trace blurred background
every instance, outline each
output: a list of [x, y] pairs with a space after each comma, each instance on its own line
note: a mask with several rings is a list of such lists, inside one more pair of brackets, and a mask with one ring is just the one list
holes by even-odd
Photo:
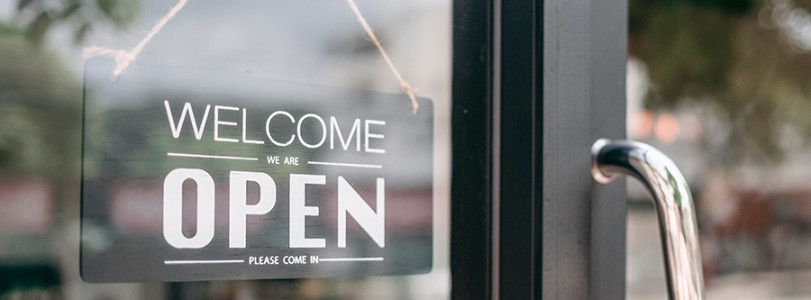
[[[0, 299], [393, 299], [447, 299], [450, 279], [448, 260], [449, 211], [451, 26], [451, 1], [356, 1], [403, 77], [419, 90], [419, 95], [435, 101], [433, 271], [427, 275], [322, 279], [231, 281], [176, 283], [85, 284], [79, 276], [80, 173], [84, 60], [81, 49], [93, 46], [130, 51], [178, 1], [108, 0], [0, 0]], [[396, 93], [400, 90], [396, 79], [344, 1], [190, 1], [145, 47], [133, 64], [204, 68], [211, 71], [308, 84]]]
[[[811, 299], [811, 147], [811, 1], [787, 0], [629, 0], [628, 137], [652, 144], [670, 155], [681, 168], [690, 184], [696, 202], [708, 299]], [[667, 299], [656, 218], [646, 192], [634, 181], [628, 186], [631, 197], [628, 228], [628, 293], [632, 299]]]

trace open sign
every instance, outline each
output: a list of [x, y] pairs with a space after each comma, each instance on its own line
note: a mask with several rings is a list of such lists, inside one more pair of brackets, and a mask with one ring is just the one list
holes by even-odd
[[138, 64], [114, 81], [109, 78], [110, 67], [96, 60], [86, 65], [82, 197], [82, 278], [92, 282], [170, 281], [412, 274], [428, 272], [432, 266], [433, 112], [430, 100], [420, 99], [420, 112], [413, 114], [407, 97], [403, 95], [318, 87], [194, 70], [158, 67]]

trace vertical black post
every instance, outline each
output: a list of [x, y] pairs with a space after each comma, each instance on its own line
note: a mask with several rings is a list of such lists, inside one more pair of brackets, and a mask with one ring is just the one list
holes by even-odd
[[491, 272], [492, 268], [491, 251], [491, 161], [492, 79], [492, 5], [490, 0], [454, 1], [453, 22], [452, 148], [451, 253], [452, 285], [452, 298], [457, 299], [487, 299], [491, 297]]
[[590, 146], [598, 137], [623, 138], [625, 131], [626, 0], [509, 0], [473, 0], [454, 2], [454, 46], [452, 131], [453, 135], [451, 258], [453, 297], [459, 299], [623, 299], [625, 295], [625, 192], [623, 183], [598, 188], [590, 178]]
[[541, 57], [542, 41], [541, 2], [532, 0], [500, 1], [499, 49], [500, 53], [500, 75], [497, 82], [500, 92], [495, 104], [498, 108], [498, 143], [493, 146], [498, 148], [497, 168], [493, 174], [499, 178], [496, 184], [499, 209], [498, 238], [500, 244], [498, 253], [499, 261], [498, 282], [500, 299], [537, 299], [541, 288], [541, 276], [540, 246], [543, 242], [540, 233], [542, 208], [540, 199], [542, 192], [540, 183], [543, 160], [541, 150], [543, 141], [541, 136], [542, 112], [541, 84], [543, 67]]

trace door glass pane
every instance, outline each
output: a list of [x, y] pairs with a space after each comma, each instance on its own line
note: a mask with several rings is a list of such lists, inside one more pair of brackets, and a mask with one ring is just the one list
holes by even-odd
[[[808, 168], [811, 157], [811, 92], [809, 86], [811, 59], [811, 7], [807, 2], [786, 0], [748, 1], [651, 1], [631, 0], [629, 17], [628, 110], [629, 137], [651, 143], [670, 155], [683, 171], [692, 188], [696, 203], [708, 299], [790, 299], [811, 297], [811, 289], [807, 283], [811, 275], [811, 193]], [[644, 190], [635, 182], [630, 184], [631, 199], [628, 228], [628, 285], [629, 299], [665, 299], [664, 273], [655, 214]]]
[[[69, 299], [266, 299], [270, 298], [331, 299], [442, 299], [450, 297], [449, 239], [451, 8], [450, 1], [355, 1], [400, 76], [417, 90], [417, 96], [433, 100], [433, 215], [399, 216], [397, 223], [429, 218], [433, 223], [432, 270], [422, 275], [260, 280], [89, 284], [80, 279], [80, 203], [83, 103], [83, 75], [87, 55], [100, 54], [99, 60], [114, 61], [107, 50], [129, 50], [142, 47], [122, 73], [124, 77], [130, 69], [153, 65], [171, 69], [198, 70], [246, 78], [350, 90], [398, 93], [402, 90], [396, 76], [345, 1], [190, 1], [182, 7], [171, 1], [115, 0], [103, 1], [0, 1], [0, 297], [52, 296]], [[150, 208], [136, 202], [118, 207], [122, 213], [133, 213]], [[122, 220], [124, 225], [140, 226], [137, 219]], [[188, 71], [191, 82], [198, 75]], [[156, 31], [162, 20], [169, 20]], [[137, 188], [131, 196], [139, 198]]]

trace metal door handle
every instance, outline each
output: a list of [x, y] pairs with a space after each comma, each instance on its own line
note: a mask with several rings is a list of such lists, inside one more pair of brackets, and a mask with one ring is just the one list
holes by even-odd
[[673, 161], [662, 152], [644, 143], [629, 141], [611, 141], [607, 139], [599, 139], [592, 145], [592, 176], [597, 182], [605, 184], [611, 181], [621, 174], [631, 175], [642, 181], [651, 193], [658, 218], [664, 255], [669, 299], [704, 299], [704, 288], [700, 250], [693, 200], [687, 182]]

